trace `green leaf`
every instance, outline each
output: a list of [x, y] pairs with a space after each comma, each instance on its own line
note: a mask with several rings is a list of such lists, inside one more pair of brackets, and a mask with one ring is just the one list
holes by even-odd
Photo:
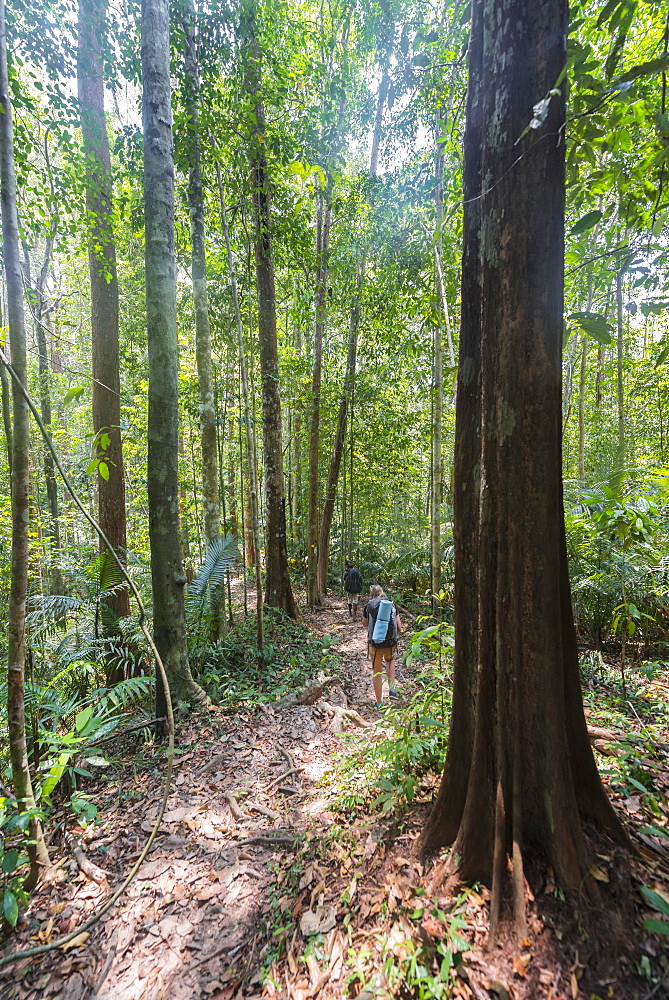
[[11, 927], [15, 927], [18, 917], [18, 904], [15, 896], [9, 889], [5, 889], [3, 904], [3, 910], [5, 918]]
[[669, 56], [663, 56], [635, 66], [619, 77], [616, 83], [624, 83], [629, 81], [633, 81], [641, 77], [656, 75], [669, 68]]
[[81, 732], [84, 729], [92, 715], [93, 711], [93, 706], [89, 706], [76, 714], [75, 720], [75, 728], [77, 732]]
[[78, 386], [72, 388], [68, 390], [63, 398], [63, 404], [66, 405], [75, 399], [75, 401], [79, 399], [85, 390], [85, 386]]
[[666, 922], [654, 919], [649, 919], [644, 921], [642, 925], [644, 929], [653, 933], [669, 936], [669, 922]]
[[573, 236], [585, 232], [593, 228], [600, 220], [603, 216], [603, 212], [599, 210], [592, 210], [581, 217], [571, 228], [569, 234]]
[[651, 908], [661, 913], [666, 916], [669, 916], [669, 902], [657, 892], [646, 886], [641, 886], [640, 889], [642, 895]]
[[52, 766], [46, 779], [42, 787], [41, 793], [42, 799], [47, 799], [51, 794], [60, 780], [71, 757], [71, 753], [62, 753], [59, 758], [58, 762]]
[[104, 461], [100, 461], [98, 467], [98, 471], [103, 480], [108, 481], [110, 476], [108, 464]]
[[597, 342], [603, 345], [607, 345], [612, 343], [611, 331], [612, 327], [601, 314], [588, 312], [575, 312], [570, 314], [569, 319], [575, 322], [580, 328]]
[[19, 856], [19, 851], [15, 849], [7, 851], [2, 859], [2, 871], [6, 874], [10, 874], [15, 870]]

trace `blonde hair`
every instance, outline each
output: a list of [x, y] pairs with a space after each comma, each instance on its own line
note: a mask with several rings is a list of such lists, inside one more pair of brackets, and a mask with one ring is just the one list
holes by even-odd
[[380, 585], [375, 584], [370, 587], [370, 598], [385, 597], [384, 591]]

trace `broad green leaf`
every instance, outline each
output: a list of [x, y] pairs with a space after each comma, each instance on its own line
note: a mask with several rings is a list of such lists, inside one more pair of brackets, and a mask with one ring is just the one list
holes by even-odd
[[586, 312], [575, 312], [569, 315], [569, 319], [575, 322], [580, 328], [597, 342], [603, 345], [612, 344], [611, 327], [602, 314]]
[[10, 874], [15, 870], [19, 856], [19, 851], [15, 849], [7, 851], [2, 859], [2, 871], [6, 874]]
[[11, 927], [15, 927], [18, 917], [18, 904], [15, 896], [9, 889], [5, 889], [3, 903], [3, 910], [5, 918]]
[[100, 461], [98, 467], [98, 471], [103, 480], [108, 481], [110, 476], [108, 464], [104, 461]]
[[93, 713], [93, 706], [89, 706], [76, 714], [75, 720], [75, 728], [77, 732], [81, 732], [87, 724]]
[[72, 755], [69, 753], [62, 753], [59, 758], [58, 762], [52, 766], [42, 787], [41, 793], [42, 799], [48, 799], [60, 780]]
[[644, 929], [653, 933], [669, 936], [669, 922], [666, 922], [654, 919], [648, 919], [643, 922], [643, 927]]
[[669, 68], [669, 56], [662, 56], [644, 63], [634, 66], [620, 77], [616, 82], [621, 83], [632, 81], [644, 76], [652, 76], [660, 73]]
[[652, 908], [666, 916], [669, 916], [669, 901], [657, 892], [646, 886], [641, 886], [640, 889], [641, 893], [646, 901]]
[[600, 220], [603, 216], [603, 212], [600, 210], [592, 210], [581, 217], [571, 228], [569, 234], [573, 236], [585, 232], [593, 228]]
[[78, 386], [72, 388], [68, 390], [63, 398], [63, 404], [65, 405], [69, 404], [72, 400], [78, 400], [85, 391], [85, 386]]

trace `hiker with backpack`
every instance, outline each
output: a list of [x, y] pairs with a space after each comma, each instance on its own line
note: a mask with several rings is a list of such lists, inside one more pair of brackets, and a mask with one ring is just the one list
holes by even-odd
[[367, 627], [368, 637], [368, 654], [372, 664], [372, 679], [377, 710], [382, 707], [382, 663], [385, 667], [389, 688], [389, 698], [395, 700], [399, 698], [399, 694], [395, 687], [395, 667], [394, 658], [398, 635], [402, 628], [398, 610], [395, 604], [387, 598], [382, 588], [377, 583], [370, 588], [370, 599], [362, 612], [362, 624]]
[[362, 577], [358, 569], [354, 567], [351, 562], [347, 560], [345, 565], [346, 567], [343, 578], [344, 587], [347, 597], [349, 615], [355, 620], [357, 616], [359, 598], [363, 585]]

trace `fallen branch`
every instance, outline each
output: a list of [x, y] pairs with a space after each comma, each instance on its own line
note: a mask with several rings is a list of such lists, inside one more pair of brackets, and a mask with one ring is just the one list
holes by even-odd
[[95, 982], [93, 989], [93, 995], [96, 995], [100, 990], [111, 968], [116, 952], [116, 946], [118, 931], [116, 928], [112, 933], [110, 949], [101, 970]]
[[76, 846], [73, 851], [73, 855], [80, 870], [91, 880], [99, 884], [107, 884], [109, 879], [107, 872], [98, 866], [87, 857], [81, 846]]
[[340, 679], [336, 676], [330, 676], [323, 678], [319, 678], [299, 691], [293, 694], [280, 699], [274, 702], [271, 707], [275, 710], [284, 710], [302, 705], [312, 705], [318, 700], [326, 687], [330, 684]]
[[287, 830], [280, 830], [278, 831], [270, 831], [265, 834], [260, 834], [235, 842], [235, 846], [242, 846], [257, 843], [273, 846], [279, 846], [285, 844], [292, 844], [295, 838], [295, 834]]

